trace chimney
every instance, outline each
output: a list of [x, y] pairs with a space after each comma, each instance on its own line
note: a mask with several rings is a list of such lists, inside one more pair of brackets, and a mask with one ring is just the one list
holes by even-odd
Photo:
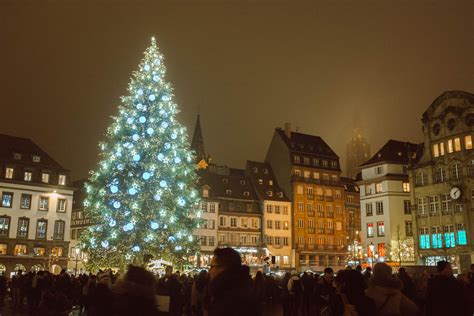
[[291, 123], [288, 123], [288, 122], [284, 124], [284, 131], [286, 136], [290, 139], [291, 137]]

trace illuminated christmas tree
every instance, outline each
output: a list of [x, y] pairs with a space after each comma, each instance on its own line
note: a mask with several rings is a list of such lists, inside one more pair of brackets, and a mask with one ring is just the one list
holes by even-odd
[[151, 45], [146, 51], [138, 71], [133, 73], [127, 96], [122, 97], [118, 112], [107, 132], [105, 141], [100, 144], [100, 162], [97, 170], [92, 172], [86, 187], [87, 196], [84, 203], [86, 216], [95, 224], [81, 235], [81, 244], [88, 255], [87, 268], [121, 267], [130, 262], [143, 262], [144, 255], [150, 255], [177, 263], [181, 263], [196, 251], [196, 242], [192, 237], [192, 232], [197, 226], [199, 196], [195, 188], [197, 181], [193, 154], [189, 147], [186, 130], [176, 120], [178, 109], [173, 100], [172, 86], [164, 79], [166, 69], [163, 62], [163, 56], [159, 51], [153, 37]]

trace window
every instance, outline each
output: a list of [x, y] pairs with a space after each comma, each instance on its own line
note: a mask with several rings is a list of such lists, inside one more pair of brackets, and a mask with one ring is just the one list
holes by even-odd
[[47, 220], [41, 219], [40, 218], [37, 222], [36, 233], [36, 239], [46, 239], [47, 227]]
[[200, 239], [200, 245], [202, 246], [206, 246], [207, 244], [207, 237], [205, 236], [201, 236]]
[[308, 221], [308, 228], [315, 228], [314, 222], [315, 221], [311, 219], [309, 220]]
[[366, 216], [372, 216], [373, 214], [373, 204], [371, 203], [367, 203], [366, 206]]
[[40, 161], [40, 156], [34, 155], [32, 158], [33, 162], [39, 163]]
[[23, 209], [30, 209], [31, 207], [31, 202], [32, 196], [29, 194], [22, 194], [21, 197], [20, 204], [20, 208]]
[[337, 175], [331, 175], [331, 178], [332, 182], [337, 182], [338, 180], [338, 179]]
[[275, 229], [280, 230], [281, 228], [281, 222], [276, 220], [275, 223]]
[[230, 226], [233, 227], [237, 227], [237, 218], [235, 217], [231, 217], [230, 220]]
[[375, 174], [378, 175], [383, 173], [383, 167], [381, 166], [377, 166], [379, 167], [375, 167]]
[[14, 169], [12, 168], [6, 168], [5, 171], [5, 178], [8, 179], [13, 179], [13, 177]]
[[293, 159], [294, 163], [298, 163], [299, 165], [300, 161], [300, 157], [295, 155], [294, 157], [293, 155]]
[[298, 236], [298, 244], [303, 245], [304, 243], [304, 236]]
[[322, 162], [322, 166], [326, 168], [327, 168], [329, 164], [327, 160], [323, 160]]
[[27, 251], [27, 246], [24, 244], [16, 244], [14, 250], [14, 255], [17, 256], [26, 255]]
[[407, 214], [411, 214], [411, 209], [410, 200], [404, 200], [404, 214], [409, 215]]
[[283, 206], [283, 215], [288, 215], [288, 206]]
[[22, 157], [20, 153], [14, 153], [14, 159], [17, 160], [21, 160]]
[[26, 181], [31, 182], [32, 180], [32, 172], [28, 171], [24, 172], [24, 181]]
[[306, 209], [309, 213], [310, 212], [314, 211], [314, 205], [309, 203], [306, 205]]
[[246, 208], [247, 212], [252, 212], [253, 210], [253, 205], [251, 204], [246, 204]]
[[465, 148], [468, 150], [473, 148], [472, 137], [471, 135], [468, 135], [464, 137], [465, 144]]
[[329, 174], [323, 174], [323, 180], [325, 181], [329, 181]]
[[335, 193], [335, 198], [337, 199], [341, 199], [342, 195], [341, 196], [341, 191], [340, 190], [336, 190]]
[[272, 195], [273, 197], [273, 192], [271, 191], [267, 191], [267, 195], [271, 197]]
[[459, 179], [460, 177], [461, 172], [459, 163], [455, 162], [450, 167], [450, 173], [451, 179]]
[[229, 195], [233, 192], [230, 190], [226, 190], [226, 194]]
[[423, 249], [429, 249], [430, 247], [430, 241], [428, 227], [420, 227], [420, 248]]
[[49, 209], [49, 197], [40, 196], [39, 206], [39, 210], [46, 211], [50, 210]]
[[410, 183], [408, 182], [403, 182], [403, 192], [410, 192]]
[[304, 220], [302, 219], [298, 219], [298, 228], [304, 228]]
[[435, 169], [434, 178], [434, 182], [437, 183], [441, 183], [445, 181], [446, 179], [445, 171], [444, 170], [442, 167], [438, 167], [440, 168]]
[[8, 237], [9, 233], [10, 221], [10, 217], [5, 216], [1, 216], [3, 217], [0, 217], [0, 237]]
[[45, 183], [49, 183], [49, 175], [50, 177], [49, 173], [42, 173], [42, 182]]
[[384, 222], [377, 222], [377, 234], [380, 238], [381, 237], [385, 236], [385, 231]]
[[306, 194], [309, 195], [313, 195], [314, 191], [313, 192], [313, 187], [306, 187]]
[[280, 244], [281, 246], [281, 237], [275, 237], [274, 242], [275, 240], [275, 245], [279, 246]]
[[412, 221], [405, 221], [405, 235], [408, 236], [406, 237], [413, 236], [413, 230]]
[[[299, 170], [294, 170], [293, 173], [294, 176], [297, 177], [301, 177], [301, 171]], [[264, 184], [263, 183], [263, 180], [259, 179], [259, 185], [260, 184]], [[260, 182], [261, 181], [262, 181], [261, 183]]]
[[209, 220], [208, 223], [208, 229], [215, 229], [215, 220]]
[[272, 225], [273, 222], [271, 220], [267, 220], [267, 229], [272, 229], [273, 228]]
[[219, 219], [219, 225], [222, 226], [226, 226], [226, 218], [222, 216], [220, 216]]
[[454, 149], [453, 148], [453, 140], [451, 139], [449, 139], [447, 143], [448, 143], [448, 153], [453, 153]]
[[[45, 254], [46, 252], [44, 247], [34, 247], [33, 250], [33, 255], [36, 256], [45, 256]], [[73, 247], [72, 249], [74, 249]]]
[[251, 220], [253, 229], [254, 228], [258, 228], [256, 229], [260, 228], [259, 225], [259, 219], [257, 218], [252, 218]]
[[283, 230], [289, 230], [289, 222], [288, 221], [284, 221], [283, 224]]
[[333, 168], [337, 168], [338, 166], [338, 165], [337, 161], [331, 161], [331, 167]]
[[61, 175], [60, 173], [59, 178], [58, 184], [61, 185], [66, 185], [66, 175]]
[[445, 149], [444, 144], [443, 142], [439, 144], [439, 148], [440, 156], [444, 156], [445, 154]]
[[452, 206], [450, 194], [444, 194], [446, 195], [441, 195], [441, 211], [445, 213], [450, 211], [452, 208]]
[[437, 195], [435, 196], [431, 196], [429, 197], [430, 205], [430, 214], [434, 215], [438, 213], [439, 213], [440, 209], [439, 201], [439, 197]]
[[207, 189], [203, 189], [202, 194], [203, 197], [209, 197], [209, 190]]
[[12, 208], [13, 198], [13, 193], [11, 192], [3, 192], [2, 195], [2, 207]]
[[297, 187], [297, 194], [304, 194], [304, 191], [303, 186], [299, 185]]
[[435, 248], [441, 248], [443, 247], [442, 243], [441, 228], [438, 226], [432, 226], [432, 247]]
[[385, 249], [385, 244], [383, 243], [378, 243], [378, 253], [379, 257], [385, 257], [386, 253]]
[[66, 212], [66, 199], [58, 199], [57, 206], [57, 212]]
[[371, 195], [373, 193], [372, 190], [372, 185], [366, 185], [365, 188], [365, 194], [367, 195]]
[[215, 238], [213, 236], [209, 236], [208, 239], [208, 245], [210, 246], [214, 246], [215, 244]]
[[308, 157], [303, 157], [303, 163], [307, 165], [311, 164], [310, 163], [310, 158]]
[[383, 202], [379, 201], [377, 202], [376, 203], [376, 214], [379, 215], [383, 215], [384, 212], [383, 207]]
[[29, 222], [29, 218], [23, 217], [21, 218], [19, 218], [18, 221], [17, 237], [23, 238], [27, 238], [28, 236]]
[[51, 250], [51, 255], [55, 257], [62, 257], [63, 252], [63, 248], [61, 247], [53, 247]]
[[319, 180], [320, 178], [320, 174], [318, 172], [314, 172], [313, 175], [313, 177], [315, 180]]
[[455, 138], [454, 141], [454, 151], [457, 152], [461, 151], [461, 145], [460, 138]]
[[418, 198], [418, 214], [421, 215], [426, 215], [428, 210], [427, 209], [427, 197], [420, 197], [422, 198]]
[[460, 245], [467, 245], [467, 238], [464, 224], [463, 223], [460, 223], [456, 224], [458, 243]]
[[444, 237], [446, 249], [447, 248], [455, 247], [455, 241], [454, 228], [452, 224], [448, 225], [445, 225], [443, 230], [444, 232]]
[[272, 213], [273, 212], [272, 208], [274, 207], [270, 204], [268, 204], [267, 203], [266, 208], [267, 213]]
[[303, 202], [298, 202], [297, 205], [298, 211], [299, 211], [303, 212], [304, 210], [304, 206]]
[[376, 183], [376, 193], [381, 193], [382, 191], [382, 183]]
[[367, 223], [367, 237], [369, 238], [374, 237], [374, 232], [373, 223]]
[[283, 244], [284, 246], [288, 246], [289, 244], [289, 238], [287, 237], [283, 237]]
[[280, 214], [280, 206], [279, 205], [275, 205], [274, 208], [275, 214]]
[[268, 245], [272, 245], [273, 242], [271, 241], [273, 240], [272, 236], [266, 236], [266, 240]]
[[342, 222], [338, 222], [340, 221], [336, 222], [336, 230], [341, 231], [342, 229]]
[[1, 245], [0, 243], [0, 255], [7, 255], [7, 244], [2, 243]]
[[415, 181], [415, 185], [417, 186], [421, 186], [426, 185], [428, 184], [427, 177], [427, 173], [422, 170], [416, 174]]
[[440, 156], [439, 150], [439, 146], [438, 144], [434, 144], [433, 147], [433, 156], [436, 158]]
[[65, 222], [61, 220], [57, 220], [56, 222], [55, 220], [54, 231], [54, 236], [53, 234], [54, 239], [60, 239], [60, 240], [64, 239]]
[[342, 210], [341, 206], [338, 205], [334, 208], [336, 208], [336, 214], [337, 216], [341, 216], [342, 214]]
[[215, 213], [216, 208], [216, 204], [212, 203], [209, 203], [209, 212], [211, 213]]

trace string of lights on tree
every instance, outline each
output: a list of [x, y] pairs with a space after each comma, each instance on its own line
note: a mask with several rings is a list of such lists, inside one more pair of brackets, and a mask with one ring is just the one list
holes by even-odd
[[172, 86], [165, 81], [165, 71], [164, 58], [157, 48], [156, 41], [152, 38], [150, 47], [146, 50], [138, 71], [134, 72], [128, 90], [129, 94], [121, 98], [121, 104], [118, 108], [118, 113], [109, 127], [104, 141], [100, 143], [100, 161], [98, 169], [92, 173], [86, 185], [87, 196], [84, 202], [85, 213], [94, 225], [81, 235], [81, 243], [88, 256], [87, 264], [89, 269], [112, 267], [123, 267], [125, 264], [142, 260], [144, 254], [180, 263], [195, 252], [197, 240], [193, 240], [192, 231], [197, 227], [200, 214], [198, 208], [199, 196], [196, 190], [197, 178], [195, 171], [194, 154], [190, 149], [186, 129], [175, 119], [179, 109], [173, 99]]

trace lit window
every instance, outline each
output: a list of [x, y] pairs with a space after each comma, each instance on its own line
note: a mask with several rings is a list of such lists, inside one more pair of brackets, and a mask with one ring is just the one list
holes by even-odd
[[465, 228], [463, 223], [458, 223], [457, 225], [456, 223], [458, 242], [459, 245], [467, 245], [467, 238]]
[[283, 224], [283, 230], [289, 230], [289, 222], [288, 221], [284, 221]]
[[3, 237], [8, 237], [10, 220], [10, 217], [2, 216], [4, 217], [0, 217], [0, 236]]
[[36, 238], [39, 239], [44, 239], [46, 238], [47, 226], [47, 220], [46, 220], [41, 219], [37, 221], [36, 234]]
[[45, 248], [43, 247], [34, 247], [33, 250], [33, 255], [36, 256], [45, 256]]
[[57, 211], [60, 212], [66, 212], [66, 199], [58, 199], [57, 207]]
[[460, 138], [455, 138], [454, 141], [454, 151], [458, 152], [461, 151], [461, 145]]
[[13, 193], [11, 192], [3, 192], [2, 195], [2, 207], [12, 208], [13, 198]]
[[453, 153], [454, 150], [453, 145], [453, 140], [451, 139], [449, 139], [447, 143], [448, 143], [448, 153]]
[[376, 183], [376, 193], [381, 193], [382, 191], [382, 183]]
[[294, 161], [293, 159], [294, 163], [300, 163], [300, 158], [301, 157], [297, 156], [292, 157], [294, 158]]
[[367, 236], [368, 238], [373, 237], [374, 237], [374, 232], [373, 223], [367, 223]]
[[27, 218], [19, 218], [18, 223], [17, 237], [21, 237], [25, 238], [28, 237], [29, 221], [29, 219]]
[[9, 179], [13, 179], [14, 168], [13, 170], [13, 168], [6, 168], [5, 171], [5, 178]]
[[298, 236], [298, 244], [299, 244], [303, 245], [304, 243], [304, 236]]
[[436, 158], [440, 156], [439, 150], [439, 146], [438, 144], [434, 144], [433, 147], [433, 156]]
[[42, 173], [42, 182], [45, 183], [49, 183], [49, 174], [47, 173]]
[[327, 160], [323, 160], [322, 163], [323, 167], [326, 167], [327, 168], [329, 163], [328, 162]]
[[17, 160], [21, 160], [21, 156], [22, 158], [21, 154], [17, 153], [14, 153], [14, 159]]
[[320, 174], [318, 172], [314, 172], [313, 174], [313, 178], [317, 180], [321, 179], [320, 178]]
[[439, 144], [440, 154], [440, 156], [444, 156], [445, 154], [445, 149], [444, 142], [443, 142]]
[[452, 224], [450, 225], [445, 225], [444, 228], [444, 234], [445, 244], [446, 248], [450, 248], [455, 247], [455, 238], [453, 225]]
[[56, 247], [58, 246], [51, 248], [51, 255], [55, 257], [62, 257], [63, 252], [63, 248], [61, 247]]
[[207, 189], [203, 189], [203, 194], [202, 192], [203, 197], [209, 197], [209, 190]]
[[17, 256], [26, 255], [27, 251], [27, 246], [24, 244], [16, 244], [14, 248], [14, 255]]
[[378, 236], [381, 237], [385, 236], [385, 231], [384, 222], [377, 222], [377, 228]]
[[61, 185], [66, 185], [66, 175], [59, 175], [59, 179], [58, 184]]
[[403, 182], [403, 192], [410, 192], [410, 183], [408, 182]]
[[46, 211], [48, 211], [49, 207], [49, 197], [45, 197], [41, 196], [40, 198], [39, 205], [39, 210]]
[[432, 247], [435, 248], [442, 248], [443, 246], [442, 241], [441, 228], [438, 226], [432, 226]]
[[7, 255], [7, 244], [2, 243], [1, 245], [0, 243], [0, 255]]
[[302, 219], [298, 219], [298, 228], [304, 228], [304, 220]]
[[430, 238], [429, 234], [428, 227], [421, 227], [420, 230], [420, 248], [423, 249], [429, 249], [430, 247]]
[[384, 211], [383, 208], [383, 202], [379, 201], [381, 202], [376, 202], [376, 214], [379, 215], [383, 215]]
[[24, 172], [24, 181], [28, 181], [28, 182], [32, 181], [32, 172], [26, 171], [28, 172]]
[[303, 186], [299, 185], [297, 187], [297, 194], [304, 194], [304, 191]]
[[33, 162], [39, 163], [40, 161], [40, 156], [36, 156], [36, 155], [32, 157]]
[[53, 234], [54, 239], [60, 239], [60, 240], [64, 239], [65, 222], [60, 220], [56, 221], [55, 220], [54, 231], [54, 236]]
[[472, 141], [472, 137], [471, 135], [467, 135], [466, 137], [465, 135], [465, 148], [468, 149], [472, 149], [473, 147]]

